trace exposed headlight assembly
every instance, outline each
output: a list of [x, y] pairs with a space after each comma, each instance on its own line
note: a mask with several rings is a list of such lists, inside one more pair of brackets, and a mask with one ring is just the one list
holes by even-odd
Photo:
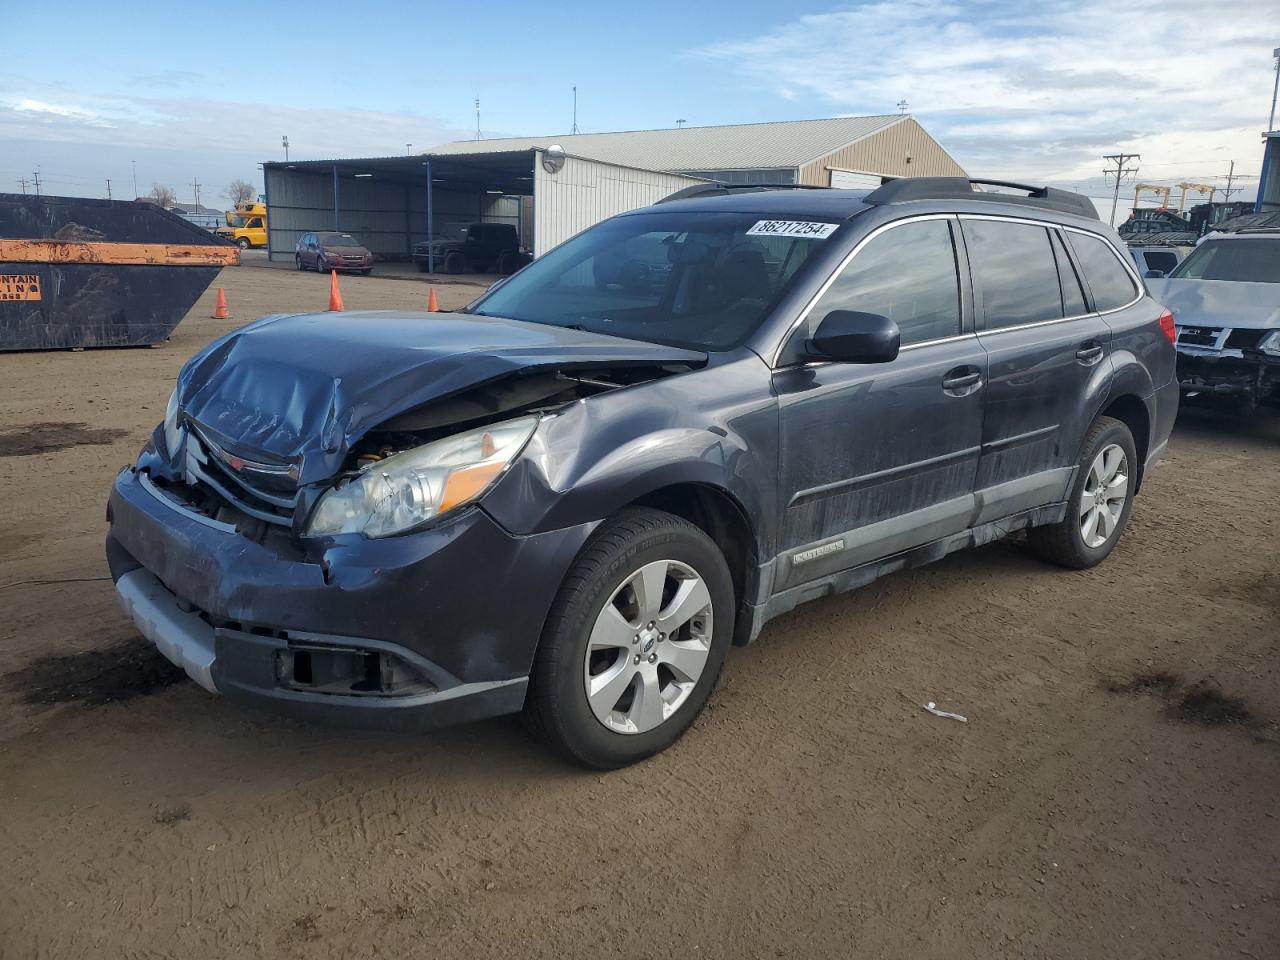
[[485, 492], [522, 450], [537, 426], [538, 417], [525, 417], [451, 436], [372, 463], [319, 498], [307, 527], [307, 536], [359, 533], [373, 539], [407, 531], [475, 499]]
[[180, 411], [177, 387], [169, 399], [166, 409], [163, 422], [163, 432], [165, 444], [165, 453], [171, 460], [177, 456], [183, 439], [183, 432], [178, 421]]
[[1269, 332], [1258, 343], [1258, 350], [1271, 356], [1280, 356], [1280, 329]]

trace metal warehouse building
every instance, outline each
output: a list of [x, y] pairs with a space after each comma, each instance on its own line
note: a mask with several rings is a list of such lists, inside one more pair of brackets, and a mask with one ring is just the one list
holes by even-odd
[[394, 157], [263, 163], [269, 215], [269, 256], [291, 258], [297, 238], [311, 230], [343, 230], [357, 235], [381, 258], [405, 258], [418, 241], [458, 236], [471, 222], [509, 222], [517, 225], [536, 256], [599, 220], [655, 202], [701, 179], [734, 184], [785, 183], [840, 187], [878, 186], [881, 176], [965, 176], [958, 163], [910, 116], [896, 115], [604, 133], [472, 140], [449, 143], [422, 154]]

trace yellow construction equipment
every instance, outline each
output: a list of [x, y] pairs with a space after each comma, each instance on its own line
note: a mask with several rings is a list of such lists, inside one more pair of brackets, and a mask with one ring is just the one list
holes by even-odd
[[1177, 208], [1179, 212], [1183, 211], [1185, 206], [1187, 191], [1194, 191], [1199, 193], [1204, 197], [1208, 197], [1209, 202], [1212, 202], [1213, 196], [1218, 189], [1213, 185], [1198, 183], [1182, 182], [1177, 185], [1181, 191], [1179, 203]]
[[1146, 191], [1163, 197], [1163, 203], [1160, 205], [1162, 209], [1168, 209], [1170, 205], [1170, 200], [1172, 189], [1171, 187], [1147, 183], [1137, 183], [1135, 187], [1134, 204], [1135, 208], [1140, 206], [1140, 197], [1142, 192]]

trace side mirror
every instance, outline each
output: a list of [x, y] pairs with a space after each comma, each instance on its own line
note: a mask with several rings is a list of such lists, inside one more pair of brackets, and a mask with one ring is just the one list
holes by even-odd
[[857, 311], [833, 310], [823, 318], [809, 343], [810, 353], [817, 358], [856, 363], [885, 363], [897, 358], [900, 348], [901, 334], [897, 323], [882, 315]]
[[1165, 272], [1158, 269], [1148, 269], [1143, 276], [1146, 278], [1165, 278]]

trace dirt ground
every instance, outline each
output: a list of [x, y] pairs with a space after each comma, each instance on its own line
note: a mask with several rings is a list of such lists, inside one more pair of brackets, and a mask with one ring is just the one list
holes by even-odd
[[[1276, 957], [1280, 951], [1280, 417], [1233, 420], [1189, 412], [1180, 419], [1166, 463], [1148, 479], [1121, 547], [1098, 570], [1051, 570], [1011, 543], [996, 544], [805, 607], [771, 624], [754, 647], [733, 651], [711, 707], [675, 749], [643, 765], [605, 776], [573, 769], [541, 752], [509, 718], [413, 739], [342, 733], [250, 713], [196, 688], [142, 642], [117, 608], [101, 549], [105, 491], [160, 418], [180, 362], [213, 336], [264, 313], [325, 307], [327, 278], [241, 266], [222, 273], [234, 320], [211, 321], [212, 289], [167, 344], [154, 349], [0, 356], [0, 892], [0, 957], [646, 957], [1139, 958]], [[425, 286], [372, 278], [342, 279], [347, 307], [423, 307]], [[468, 301], [479, 287], [440, 286], [444, 308]], [[964, 724], [924, 712], [929, 699], [970, 719]]]

